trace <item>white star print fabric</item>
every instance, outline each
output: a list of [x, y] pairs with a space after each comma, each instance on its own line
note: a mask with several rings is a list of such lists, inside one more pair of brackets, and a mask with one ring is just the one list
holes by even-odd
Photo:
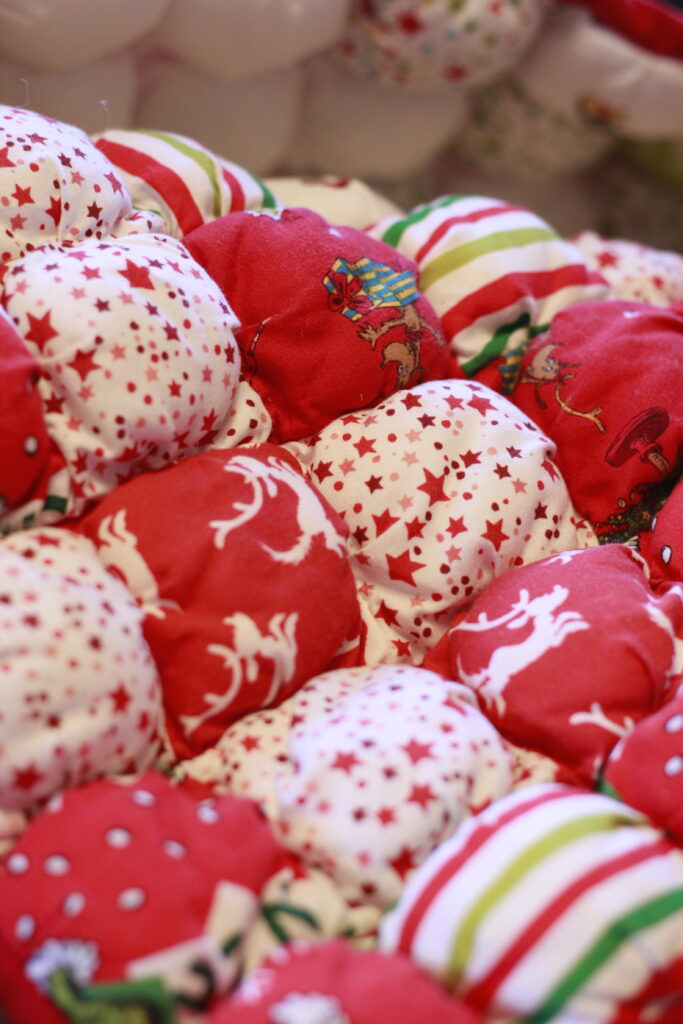
[[365, 660], [369, 663], [420, 660], [446, 630], [454, 614], [502, 572], [568, 548], [592, 547], [596, 542], [592, 529], [576, 515], [563, 480], [553, 461], [555, 446], [505, 399], [476, 383], [458, 380], [427, 383], [392, 396], [374, 408], [342, 417], [307, 441], [285, 445], [301, 463], [314, 484], [344, 518], [349, 530], [349, 548], [367, 630]]

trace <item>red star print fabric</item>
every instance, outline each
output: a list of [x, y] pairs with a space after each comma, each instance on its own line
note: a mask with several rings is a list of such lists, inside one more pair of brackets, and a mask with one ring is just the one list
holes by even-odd
[[312, 676], [326, 669], [340, 649], [357, 637], [359, 614], [355, 586], [346, 555], [345, 531], [338, 517], [310, 486], [290, 456], [278, 447], [268, 445], [253, 449], [213, 450], [183, 461], [156, 474], [143, 474], [120, 486], [75, 526], [96, 544], [102, 561], [124, 579], [146, 614], [144, 629], [160, 671], [170, 742], [177, 756], [195, 755], [216, 742], [228, 724], [241, 715], [282, 701]]
[[562, 554], [507, 573], [494, 581], [450, 630], [446, 639], [451, 676], [474, 690], [483, 711], [503, 734], [516, 744], [536, 750], [560, 763], [571, 780], [592, 785], [611, 749], [641, 718], [654, 712], [675, 693], [683, 671], [683, 587], [674, 585], [661, 592], [651, 590], [642, 561], [626, 545], [607, 546]]
[[0, 525], [7, 514], [34, 501], [42, 504], [48, 489], [50, 477], [63, 466], [63, 459], [58, 451], [51, 445], [46, 426], [42, 404], [37, 388], [40, 372], [39, 365], [29, 352], [13, 324], [0, 307], [0, 363], [2, 367], [2, 400], [0, 404], [0, 434], [3, 440], [0, 454]]
[[142, 613], [125, 587], [107, 572], [90, 541], [56, 528], [20, 531], [0, 542], [0, 674], [3, 690], [2, 713], [0, 720], [0, 804], [3, 809], [34, 811], [66, 785], [75, 785], [100, 776], [145, 767], [158, 754], [161, 719], [161, 694], [157, 669], [142, 631]]
[[484, 1024], [479, 1015], [460, 1001], [447, 994], [441, 986], [407, 958], [370, 950], [359, 950], [337, 940], [313, 945], [290, 946], [264, 964], [261, 969], [247, 976], [234, 996], [223, 1003], [208, 1018], [209, 1024], [323, 1024], [376, 1024], [381, 1019], [395, 1024], [417, 1024], [427, 1020], [447, 1024]]
[[419, 661], [440, 638], [455, 613], [506, 569], [530, 562], [564, 549], [596, 544], [592, 531], [576, 516], [566, 488], [554, 461], [555, 446], [504, 398], [476, 383], [452, 380], [421, 385], [388, 398], [377, 407], [341, 417], [307, 441], [287, 445], [324, 496], [344, 518], [349, 531], [349, 550], [367, 630], [365, 658], [370, 663], [411, 659]]
[[302, 208], [272, 212], [228, 214], [192, 232], [183, 239], [192, 255], [218, 283], [241, 321], [237, 336], [242, 356], [242, 372], [262, 397], [273, 420], [272, 440], [280, 442], [304, 437], [321, 428], [342, 413], [373, 405], [389, 394], [423, 381], [451, 376], [454, 371], [434, 310], [417, 288], [415, 265], [390, 247], [353, 228], [330, 226], [321, 216]]
[[658, 250], [642, 244], [620, 239], [606, 239], [591, 231], [585, 231], [575, 237], [573, 241], [591, 269], [603, 276], [610, 286], [609, 298], [644, 302], [663, 307], [683, 301], [683, 255], [669, 251]]
[[86, 241], [70, 249], [41, 248], [11, 266], [0, 299], [41, 369], [38, 386], [50, 438], [66, 462], [65, 471], [53, 485], [47, 505], [35, 513], [40, 517], [76, 513], [123, 481], [144, 469], [155, 469], [222, 440], [239, 377], [240, 359], [233, 332], [238, 322], [219, 290], [179, 243], [167, 237], [139, 234], [116, 241]]
[[557, 444], [557, 460], [578, 511], [588, 518], [602, 540], [624, 541], [648, 528], [652, 518], [673, 484], [678, 469], [681, 432], [679, 379], [683, 368], [683, 312], [615, 300], [577, 304], [556, 315], [549, 330], [535, 339], [524, 355], [512, 401]]
[[106, 238], [118, 222], [131, 214], [131, 199], [118, 172], [80, 129], [25, 110], [3, 107], [0, 111], [0, 222], [0, 255], [3, 263], [19, 258], [41, 246], [54, 243], [69, 247], [88, 238]]
[[149, 771], [138, 777], [103, 780], [72, 789], [57, 799], [30, 825], [0, 869], [0, 891], [3, 909], [0, 925], [0, 999], [13, 1019], [62, 1024], [82, 1007], [98, 1007], [103, 1021], [115, 1006], [136, 1007], [141, 1019], [174, 1020], [178, 1001], [203, 1015], [219, 993], [225, 993], [235, 984], [242, 961], [241, 941], [259, 915], [259, 894], [271, 876], [281, 869], [286, 858], [253, 803], [227, 795], [217, 800], [197, 799], [175, 788], [161, 773]]
[[397, 905], [383, 920], [380, 949], [410, 957], [488, 1020], [555, 1022], [586, 1020], [594, 1024], [655, 1020], [676, 1024], [683, 1008], [683, 854], [637, 810], [606, 796], [568, 785], [531, 786], [503, 798], [464, 825], [415, 872]]

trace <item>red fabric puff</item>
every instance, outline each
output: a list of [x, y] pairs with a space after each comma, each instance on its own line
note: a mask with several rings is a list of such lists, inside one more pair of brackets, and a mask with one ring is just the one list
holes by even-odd
[[219, 284], [243, 325], [237, 335], [243, 358], [243, 374], [262, 396], [274, 422], [272, 440], [295, 440], [313, 433], [341, 414], [374, 404], [395, 391], [423, 381], [448, 377], [454, 370], [433, 308], [417, 289], [417, 266], [388, 245], [349, 227], [330, 227], [323, 218], [309, 210], [295, 208], [273, 213], [237, 213], [224, 216], [190, 233], [183, 240], [194, 257]]
[[563, 554], [510, 572], [494, 581], [449, 632], [449, 658], [452, 677], [473, 687], [490, 720], [511, 742], [542, 752], [564, 765], [575, 779], [592, 782], [612, 747], [635, 722], [659, 708], [680, 678], [683, 629], [683, 588], [673, 587], [661, 595], [653, 594], [638, 558], [625, 546], [612, 545]]
[[556, 315], [548, 332], [538, 337], [525, 354], [512, 398], [558, 445], [557, 460], [578, 510], [590, 520], [599, 535], [614, 541], [623, 541], [647, 528], [679, 468], [683, 411], [680, 382], [683, 371], [683, 314], [642, 303], [609, 301], [578, 304]]
[[50, 474], [58, 468], [63, 461], [51, 447], [44, 420], [42, 404], [36, 388], [40, 373], [39, 367], [8, 318], [0, 310], [0, 434], [2, 441], [0, 448], [0, 524], [5, 513], [18, 508], [34, 499], [44, 498]]
[[614, 748], [604, 770], [603, 779], [609, 791], [615, 792], [627, 803], [648, 815], [657, 826], [668, 831], [679, 843], [683, 842], [683, 695], [679, 694], [656, 713], [645, 718]]
[[258, 895], [269, 878], [281, 867], [283, 855], [253, 803], [228, 795], [216, 801], [198, 801], [173, 787], [161, 774], [149, 772], [134, 780], [105, 780], [67, 792], [33, 821], [0, 868], [0, 999], [13, 1020], [46, 1024], [82, 1019], [75, 1011], [85, 1006], [103, 1022], [118, 1010], [137, 1006], [138, 1020], [169, 1022], [177, 1002], [204, 1010], [216, 994], [230, 989], [239, 968], [239, 942], [258, 914]]
[[294, 460], [281, 449], [266, 445], [250, 450], [209, 451], [155, 474], [144, 474], [118, 488], [75, 526], [96, 543], [104, 563], [122, 576], [146, 612], [145, 633], [159, 667], [171, 741], [179, 757], [191, 756], [214, 744], [233, 720], [255, 709], [280, 703], [312, 676], [326, 668], [346, 638], [355, 635], [360, 615], [341, 521], [303, 477]]
[[398, 1024], [422, 1024], [427, 1021], [443, 1024], [479, 1024], [480, 1016], [446, 991], [407, 958], [371, 950], [359, 951], [340, 941], [331, 941], [313, 946], [292, 947], [246, 979], [236, 996], [219, 1007], [209, 1018], [209, 1024], [347, 1024], [377, 1024], [380, 1020]]
[[652, 521], [651, 530], [640, 535], [638, 543], [640, 553], [647, 560], [653, 580], [666, 579], [676, 581], [683, 581], [683, 482], [678, 482]]

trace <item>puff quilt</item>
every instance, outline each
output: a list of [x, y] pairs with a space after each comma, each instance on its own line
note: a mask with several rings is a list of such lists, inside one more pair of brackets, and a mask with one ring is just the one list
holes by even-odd
[[0, 687], [0, 1006], [11, 1024], [367, 1024], [380, 1020], [457, 1024], [681, 1024], [683, 1009], [683, 524], [681, 512], [683, 257], [587, 233], [570, 241], [531, 211], [485, 196], [443, 196], [412, 210], [398, 210], [357, 181], [283, 182], [283, 192], [183, 135], [118, 129], [96, 136], [25, 110], [2, 106], [0, 113]]

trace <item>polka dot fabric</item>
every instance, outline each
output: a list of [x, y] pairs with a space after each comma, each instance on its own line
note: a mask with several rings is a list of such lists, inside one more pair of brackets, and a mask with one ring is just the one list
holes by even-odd
[[1, 272], [7, 272], [7, 262], [21, 257], [48, 242], [71, 246], [88, 238], [103, 238], [122, 219], [132, 213], [131, 199], [118, 172], [97, 150], [87, 136], [77, 128], [41, 116], [30, 111], [1, 107], [0, 114], [0, 243]]
[[162, 236], [140, 234], [116, 241], [88, 241], [70, 249], [43, 248], [15, 263], [5, 280], [1, 301], [39, 365], [42, 375], [38, 386], [50, 438], [66, 460], [66, 473], [58, 482], [43, 513], [74, 513], [143, 469], [155, 469], [218, 441], [225, 428], [238, 380], [240, 360], [233, 333], [238, 322], [219, 291], [178, 242]]
[[476, 383], [454, 380], [421, 385], [390, 397], [375, 408], [344, 416], [307, 441], [286, 446], [302, 463], [310, 479], [344, 518], [349, 531], [349, 551], [367, 628], [366, 659], [369, 663], [422, 658], [444, 632], [454, 614], [504, 571], [566, 548], [595, 544], [593, 532], [577, 517], [554, 459], [555, 447], [505, 399]]
[[106, 571], [90, 541], [55, 528], [23, 531], [0, 543], [0, 684], [3, 693], [0, 720], [0, 804], [3, 809], [33, 811], [65, 786], [80, 783], [99, 776], [147, 766], [158, 752], [161, 717], [161, 693], [157, 670], [142, 631], [142, 614], [125, 587]]

